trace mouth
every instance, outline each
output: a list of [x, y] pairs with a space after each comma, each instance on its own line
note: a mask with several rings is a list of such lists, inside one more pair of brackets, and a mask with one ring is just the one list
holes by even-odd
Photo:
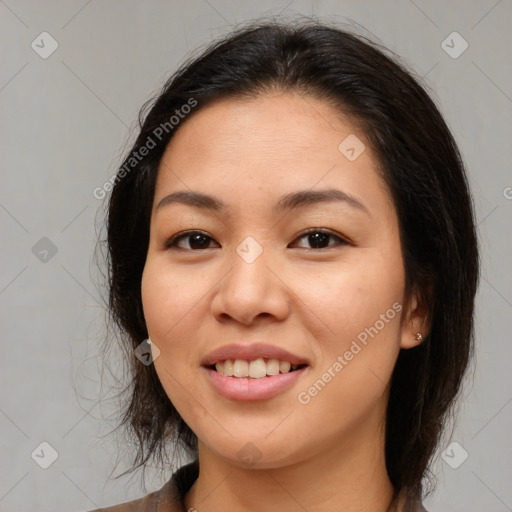
[[309, 361], [279, 347], [261, 343], [249, 345], [240, 344], [221, 347], [215, 350], [202, 361], [202, 367], [205, 375], [215, 391], [226, 398], [237, 401], [269, 400], [289, 389], [303, 376], [307, 373], [311, 365]]
[[266, 359], [261, 357], [253, 360], [237, 359], [230, 359], [218, 361], [214, 364], [207, 366], [207, 368], [227, 377], [238, 378], [245, 378], [256, 379], [267, 378], [281, 374], [286, 374], [291, 373], [306, 367], [308, 364], [295, 364], [285, 360], [271, 359]]

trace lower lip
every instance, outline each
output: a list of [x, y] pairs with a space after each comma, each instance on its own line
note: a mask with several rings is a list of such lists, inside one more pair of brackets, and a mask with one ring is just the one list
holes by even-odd
[[303, 376], [308, 367], [308, 366], [285, 374], [281, 374], [255, 379], [251, 378], [229, 377], [209, 368], [202, 367], [216, 391], [223, 396], [229, 399], [240, 401], [253, 401], [270, 399], [294, 385], [301, 376]]

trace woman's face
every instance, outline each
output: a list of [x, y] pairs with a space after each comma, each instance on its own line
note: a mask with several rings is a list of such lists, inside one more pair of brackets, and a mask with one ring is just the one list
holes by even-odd
[[142, 280], [142, 299], [149, 335], [155, 347], [155, 369], [170, 400], [197, 436], [203, 449], [236, 465], [269, 468], [296, 463], [321, 453], [345, 454], [367, 445], [369, 439], [381, 440], [390, 379], [400, 347], [413, 347], [418, 325], [408, 319], [401, 327], [401, 318], [410, 304], [405, 304], [404, 273], [397, 215], [386, 186], [376, 171], [377, 161], [360, 130], [344, 120], [324, 101], [289, 93], [278, 93], [247, 100], [222, 100], [201, 109], [183, 123], [167, 147], [158, 172], [147, 257]]

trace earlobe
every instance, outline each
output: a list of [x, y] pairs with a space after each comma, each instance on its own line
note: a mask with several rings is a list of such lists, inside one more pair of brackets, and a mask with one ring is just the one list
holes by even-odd
[[423, 336], [420, 331], [415, 334], [410, 336], [410, 333], [407, 337], [405, 333], [402, 333], [402, 339], [401, 348], [405, 349], [409, 349], [419, 345], [423, 342]]
[[401, 344], [399, 345], [404, 349], [409, 349], [419, 345], [422, 343], [428, 332], [428, 312], [425, 304], [419, 299], [416, 293], [411, 297], [411, 299], [406, 313], [407, 317], [403, 324]]

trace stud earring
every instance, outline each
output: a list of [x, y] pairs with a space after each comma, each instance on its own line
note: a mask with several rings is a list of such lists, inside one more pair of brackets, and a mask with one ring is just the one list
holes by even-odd
[[422, 334], [418, 332], [415, 336], [416, 341], [422, 342], [423, 338]]

